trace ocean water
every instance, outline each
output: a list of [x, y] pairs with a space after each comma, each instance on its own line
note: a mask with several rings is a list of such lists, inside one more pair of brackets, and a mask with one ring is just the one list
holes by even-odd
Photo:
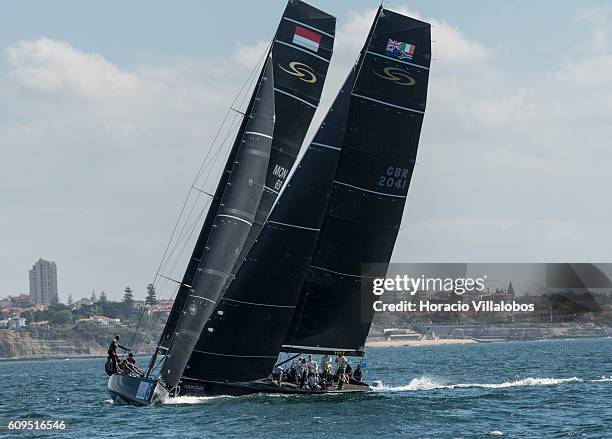
[[7, 362], [0, 363], [0, 419], [37, 418], [68, 421], [68, 430], [61, 433], [0, 433], [4, 437], [49, 437], [72, 438], [95, 437], [181, 438], [186, 437], [241, 437], [245, 438], [318, 437], [486, 438], [495, 437], [524, 438], [612, 438], [612, 339], [539, 341], [426, 347], [369, 349], [367, 355], [366, 381], [381, 380], [384, 384], [375, 392], [359, 395], [285, 396], [262, 395], [202, 398], [179, 397], [157, 407], [140, 408], [113, 405], [106, 392], [106, 376], [103, 369], [104, 359], [79, 359]]

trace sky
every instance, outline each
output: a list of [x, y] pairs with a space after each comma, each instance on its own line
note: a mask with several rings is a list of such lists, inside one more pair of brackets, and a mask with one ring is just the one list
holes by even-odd
[[[87, 297], [94, 288], [118, 300], [127, 284], [142, 298], [147, 284], [152, 281], [187, 191], [234, 97], [251, 72], [276, 29], [285, 1], [225, 2], [103, 1], [58, 0], [50, 2], [0, 0], [0, 297], [28, 292], [28, 268], [41, 257], [57, 262], [60, 299]], [[612, 156], [612, 5], [604, 1], [540, 0], [536, 2], [471, 0], [386, 1], [387, 8], [432, 22], [433, 55], [428, 102], [417, 163], [393, 259], [397, 262], [612, 262], [610, 167]], [[321, 103], [307, 139], [314, 133], [361, 48], [378, 3], [364, 0], [311, 0], [312, 4], [338, 17], [336, 45]], [[179, 263], [172, 275], [181, 277]]]

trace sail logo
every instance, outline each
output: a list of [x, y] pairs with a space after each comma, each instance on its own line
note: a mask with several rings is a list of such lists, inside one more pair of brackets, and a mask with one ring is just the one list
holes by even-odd
[[376, 75], [382, 78], [393, 82], [398, 85], [408, 86], [412, 86], [416, 84], [416, 81], [410, 74], [407, 70], [402, 69], [395, 67], [385, 67], [382, 74], [376, 71], [373, 71]]
[[309, 66], [301, 62], [293, 61], [288, 64], [289, 70], [285, 68], [279, 64], [278, 66], [280, 69], [293, 76], [295, 76], [302, 81], [313, 84], [317, 82], [317, 78], [315, 74], [313, 69]]

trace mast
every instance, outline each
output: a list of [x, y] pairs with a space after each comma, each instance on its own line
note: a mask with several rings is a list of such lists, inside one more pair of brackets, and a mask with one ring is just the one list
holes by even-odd
[[[224, 193], [240, 146], [242, 142], [242, 135], [245, 131], [249, 117], [243, 117], [235, 140], [231, 149], [219, 182], [217, 186], [200, 233], [197, 239], [182, 280], [180, 284], [170, 313], [154, 354], [150, 362], [147, 374], [148, 377], [158, 354], [167, 354], [173, 342], [176, 329], [188, 298], [190, 290], [194, 281], [211, 231]], [[257, 90], [260, 86], [264, 73], [267, 61], [265, 62], [260, 73], [255, 90], [252, 95], [244, 115], [252, 113]], [[267, 60], [270, 56], [270, 49], [267, 55]]]
[[[169, 386], [175, 387], [193, 347], [216, 302], [230, 283], [242, 259], [256, 238], [287, 176], [294, 162], [319, 100], [332, 50], [335, 18], [298, 0], [291, 0], [288, 4], [271, 46], [267, 62], [257, 82], [260, 91], [266, 80], [272, 94], [271, 103], [275, 119], [272, 123], [272, 131], [250, 129], [248, 125], [257, 101], [257, 87], [251, 99], [240, 128], [193, 252], [157, 350], [149, 365], [149, 375], [153, 367], [157, 353], [167, 355], [160, 374]], [[229, 208], [225, 199], [229, 187], [236, 194], [241, 193], [232, 180], [235, 165], [241, 163], [240, 148], [243, 134], [250, 131], [265, 133], [271, 146], [265, 154], [268, 159], [261, 178], [249, 179], [251, 187], [245, 193], [245, 200], [250, 200], [247, 218], [235, 213], [244, 209], [238, 207]], [[219, 216], [234, 222], [233, 227], [241, 230], [237, 239], [228, 233], [217, 233]], [[198, 304], [206, 310], [190, 318], [191, 298], [195, 293], [206, 302]], [[226, 253], [217, 257], [216, 267], [207, 267], [211, 253]], [[317, 33], [316, 26], [322, 27]], [[228, 211], [220, 215], [222, 209]]]
[[[302, 335], [297, 330], [311, 329], [325, 340], [330, 336], [324, 322], [313, 317], [319, 313], [325, 318], [346, 312], [341, 306], [329, 306], [328, 297], [334, 294], [334, 285], [325, 284], [327, 296], [318, 298], [313, 311], [307, 308], [309, 293], [306, 284], [317, 288], [319, 283], [326, 281], [325, 276], [314, 269], [321, 256], [334, 249], [335, 264], [344, 260], [366, 260], [374, 236], [381, 232], [387, 242], [395, 238], [397, 226], [380, 228], [371, 215], [390, 215], [389, 222], [398, 221], [398, 202], [400, 220], [404, 196], [388, 197], [386, 192], [379, 197], [393, 199], [393, 211], [376, 197], [361, 200], [362, 192], [352, 194], [353, 189], [339, 183], [349, 182], [367, 186], [359, 178], [377, 183], [376, 172], [388, 169], [388, 162], [410, 163], [416, 153], [413, 139], [387, 133], [386, 118], [391, 117], [394, 121], [408, 122], [411, 113], [393, 108], [391, 116], [387, 109], [355, 95], [357, 89], [364, 96], [387, 90], [397, 92], [399, 98], [420, 98], [424, 107], [423, 91], [427, 86], [427, 75], [420, 75], [424, 82], [420, 91], [406, 91], [401, 84], [386, 84], [385, 79], [375, 75], [376, 69], [394, 65], [383, 57], [381, 64], [373, 64], [376, 31], [380, 31], [382, 14], [380, 9], [363, 50], [317, 133], [239, 270], [206, 326], [214, 330], [209, 333], [205, 330], [193, 352], [183, 377], [183, 386], [196, 391], [205, 391], [207, 383], [252, 381], [269, 376], [281, 350], [302, 351], [312, 349], [306, 346], [281, 346], [286, 339], [297, 340], [291, 334]], [[371, 229], [355, 229], [363, 215], [372, 223]], [[335, 329], [341, 334], [360, 329], [351, 322], [349, 326]], [[359, 220], [343, 222], [332, 228], [333, 216]], [[335, 346], [361, 345], [361, 341], [335, 344]], [[419, 130], [422, 117], [411, 123]], [[317, 352], [323, 345], [319, 344], [311, 352]], [[358, 309], [355, 314], [358, 323], [360, 314]], [[346, 353], [356, 348], [343, 348]], [[428, 52], [423, 43], [423, 53]], [[404, 192], [396, 187], [394, 192]]]
[[161, 373], [164, 382], [170, 387], [175, 387], [178, 382], [207, 317], [219, 296], [221, 289], [238, 254], [243, 246], [262, 194], [269, 159], [274, 123], [274, 102], [273, 95], [274, 81], [271, 57], [268, 56], [224, 170], [223, 175], [217, 189], [179, 291], [178, 313], [166, 326], [162, 339], [163, 344], [164, 336], [170, 339]]
[[358, 77], [352, 90], [347, 130], [334, 180], [332, 194], [296, 309], [282, 347], [285, 352], [337, 353], [361, 355], [373, 316], [372, 277], [385, 277], [397, 236], [415, 163], [426, 102], [431, 52], [430, 24], [380, 8], [362, 56]]
[[[318, 235], [331, 194], [332, 184], [341, 151], [336, 145], [341, 145], [344, 138], [350, 93], [355, 77], [355, 69], [353, 69], [279, 199], [233, 281], [216, 308], [193, 352], [182, 380], [191, 387], [203, 386], [202, 381], [219, 381], [242, 382], [267, 377], [275, 363], [289, 323], [294, 312], [306, 271], [310, 263]], [[209, 327], [215, 331], [208, 332]]]
[[[274, 97], [276, 116], [269, 163], [262, 195], [250, 231], [219, 296], [223, 297], [236, 278], [236, 274], [251, 248], [258, 238], [263, 226], [271, 211], [296, 159], [319, 102], [333, 50], [336, 18], [299, 0], [291, 0], [287, 4], [274, 38], [271, 49], [272, 62], [274, 69]], [[196, 348], [212, 335], [208, 323], [201, 333]], [[192, 368], [194, 361], [189, 360], [190, 371], [184, 372], [194, 378], [201, 378], [199, 371], [202, 367]], [[217, 317], [217, 313], [211, 313], [207, 319]]]
[[[261, 201], [245, 246], [232, 270], [232, 275], [236, 273], [251, 247], [257, 238], [293, 166], [319, 103], [333, 49], [336, 18], [299, 0], [291, 0], [286, 7], [274, 39], [271, 51], [274, 62], [275, 88], [275, 102], [277, 110], [270, 162]], [[233, 279], [231, 276], [223, 289], [226, 290]]]

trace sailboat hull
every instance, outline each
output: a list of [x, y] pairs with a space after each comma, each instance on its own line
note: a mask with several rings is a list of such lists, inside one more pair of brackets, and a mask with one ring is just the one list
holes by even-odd
[[183, 379], [180, 388], [179, 396], [219, 396], [223, 395], [234, 396], [246, 395], [259, 393], [301, 395], [342, 394], [362, 393], [372, 391], [371, 387], [364, 383], [354, 381], [349, 384], [345, 384], [342, 389], [338, 390], [336, 384], [330, 386], [325, 390], [314, 390], [306, 387], [300, 388], [294, 384], [286, 383], [279, 384], [269, 379], [246, 382], [234, 382], [228, 383]]
[[168, 392], [162, 384], [158, 380], [136, 377], [125, 375], [114, 374], [110, 376], [107, 387], [110, 395], [114, 403], [119, 404], [126, 404], [140, 406], [146, 406], [160, 404], [167, 398]]

